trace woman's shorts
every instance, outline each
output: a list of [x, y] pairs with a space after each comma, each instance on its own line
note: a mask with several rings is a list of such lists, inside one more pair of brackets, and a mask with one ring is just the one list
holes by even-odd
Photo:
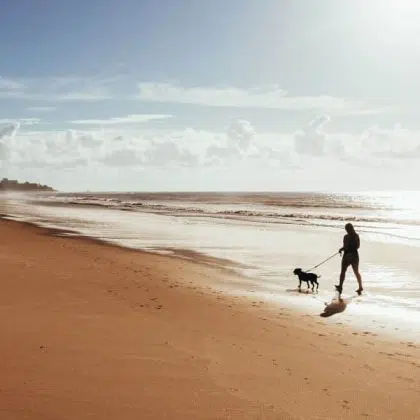
[[359, 264], [359, 256], [357, 252], [355, 253], [351, 252], [353, 253], [348, 253], [343, 255], [342, 260], [342, 267], [345, 268], [346, 268], [351, 265], [356, 268]]

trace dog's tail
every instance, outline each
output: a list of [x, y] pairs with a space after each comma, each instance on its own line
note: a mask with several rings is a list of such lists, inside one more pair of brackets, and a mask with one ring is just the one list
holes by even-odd
[[317, 275], [317, 278], [321, 278], [321, 275]]

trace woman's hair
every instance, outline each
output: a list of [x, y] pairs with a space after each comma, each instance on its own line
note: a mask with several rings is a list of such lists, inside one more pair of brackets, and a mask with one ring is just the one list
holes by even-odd
[[352, 234], [356, 233], [354, 227], [351, 223], [347, 223], [345, 226], [346, 231], [350, 234]]

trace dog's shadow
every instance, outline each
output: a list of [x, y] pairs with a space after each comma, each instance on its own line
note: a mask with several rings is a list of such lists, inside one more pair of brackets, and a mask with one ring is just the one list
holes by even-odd
[[331, 302], [325, 304], [324, 312], [323, 312], [319, 315], [322, 317], [329, 317], [336, 314], [341, 313], [345, 311], [348, 305], [355, 298], [353, 297], [345, 299], [341, 298], [335, 298], [337, 297], [333, 298]]
[[295, 289], [286, 289], [286, 292], [291, 293], [311, 294], [316, 294], [317, 292], [315, 289], [313, 292], [311, 288], [307, 289], [301, 289], [297, 288]]

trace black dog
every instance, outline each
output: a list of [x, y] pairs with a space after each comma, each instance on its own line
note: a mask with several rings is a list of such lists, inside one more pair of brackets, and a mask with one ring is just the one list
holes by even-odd
[[318, 278], [321, 277], [313, 273], [305, 272], [300, 268], [295, 268], [297, 269], [294, 269], [293, 273], [298, 276], [299, 280], [299, 285], [298, 287], [300, 291], [301, 289], [301, 285], [302, 281], [307, 283], [307, 287], [309, 290], [309, 283], [311, 283], [312, 287], [312, 291], [314, 291], [315, 284], [317, 286], [316, 289], [317, 291], [319, 287]]

